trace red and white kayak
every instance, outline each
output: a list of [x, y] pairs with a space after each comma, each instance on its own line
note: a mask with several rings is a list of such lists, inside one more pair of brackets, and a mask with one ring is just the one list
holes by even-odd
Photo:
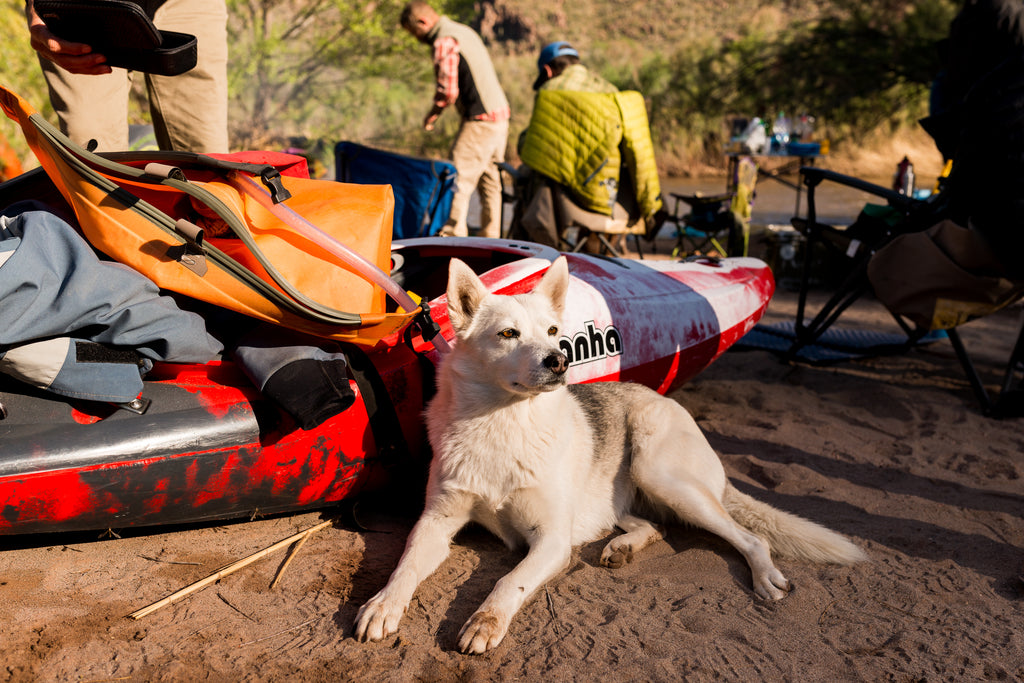
[[[419, 471], [428, 455], [421, 413], [433, 390], [433, 372], [439, 353], [414, 331], [390, 339], [370, 353], [348, 348], [356, 404], [314, 430], [304, 431], [258, 392], [229, 360], [195, 365], [158, 364], [144, 382], [151, 407], [141, 415], [99, 404], [67, 400], [30, 389], [9, 378], [0, 378], [0, 397], [7, 414], [0, 422], [0, 534], [8, 535], [222, 520], [327, 507], [363, 492], [383, 489], [401, 472]], [[755, 325], [764, 312], [775, 288], [771, 272], [761, 260], [742, 258], [689, 262], [614, 259], [567, 253], [571, 279], [562, 347], [570, 358], [570, 382], [635, 381], [666, 393], [698, 374]], [[431, 314], [446, 338], [452, 340], [444, 298], [448, 261], [457, 256], [475, 270], [492, 292], [512, 294], [530, 291], [559, 252], [536, 244], [492, 239], [425, 238], [393, 244], [393, 276], [402, 287], [430, 301]]]
[[[575, 383], [598, 381], [634, 381], [666, 393], [696, 375], [751, 329], [761, 317], [774, 291], [774, 281], [767, 265], [757, 259], [741, 258], [691, 261], [614, 259], [578, 254], [566, 254], [571, 278], [567, 299], [567, 315], [561, 347], [570, 360], [569, 381]], [[486, 239], [451, 239], [440, 242], [430, 238], [397, 243], [393, 253], [401, 256], [415, 249], [417, 259], [429, 258], [437, 248], [443, 256], [438, 264], [446, 274], [447, 260], [465, 250], [468, 257], [476, 250], [520, 254], [524, 257], [478, 273], [491, 291], [505, 295], [529, 292], [559, 252], [533, 243], [507, 242], [508, 248]], [[447, 323], [446, 300], [442, 294], [430, 304], [433, 320]]]

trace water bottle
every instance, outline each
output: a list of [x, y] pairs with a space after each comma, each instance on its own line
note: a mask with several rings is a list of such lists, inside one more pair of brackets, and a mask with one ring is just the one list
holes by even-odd
[[791, 130], [790, 123], [784, 112], [780, 111], [775, 120], [772, 129], [772, 151], [781, 154], [785, 154], [789, 143]]
[[804, 143], [811, 142], [813, 136], [813, 132], [815, 117], [804, 113], [797, 120], [794, 124], [791, 134], [791, 141], [795, 141]]
[[897, 166], [893, 181], [893, 189], [901, 194], [912, 197], [914, 193], [914, 186], [915, 178], [913, 166], [908, 157], [906, 155]]
[[760, 118], [755, 117], [748, 126], [741, 136], [741, 149], [745, 149], [747, 153], [757, 154], [762, 152], [767, 141], [767, 138], [763, 122]]

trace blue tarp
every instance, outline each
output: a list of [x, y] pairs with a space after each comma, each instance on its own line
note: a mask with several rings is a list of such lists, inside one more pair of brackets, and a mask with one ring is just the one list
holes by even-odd
[[[905, 352], [911, 345], [906, 335], [901, 333], [889, 333], [851, 328], [829, 327], [818, 339], [797, 351], [796, 358], [810, 363], [825, 363], [878, 356]], [[782, 355], [786, 355], [796, 338], [795, 321], [783, 321], [772, 325], [758, 324], [735, 344], [733, 348], [767, 350]], [[930, 343], [946, 338], [945, 331], [932, 331], [916, 342], [917, 345]]]
[[387, 184], [392, 186], [395, 197], [394, 227], [393, 234], [394, 239], [431, 236], [437, 234], [448, 219], [455, 187], [456, 171], [453, 164], [446, 161], [412, 157], [367, 147], [356, 143], [344, 141], [335, 146], [335, 177], [337, 181], [364, 184]]

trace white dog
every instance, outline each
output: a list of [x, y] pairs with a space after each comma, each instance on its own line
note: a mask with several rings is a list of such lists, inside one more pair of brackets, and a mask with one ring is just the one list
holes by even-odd
[[603, 551], [600, 563], [614, 568], [632, 560], [632, 554], [662, 537], [660, 530], [638, 514], [661, 515], [702, 527], [724, 538], [743, 554], [751, 568], [755, 593], [766, 599], [784, 598], [791, 584], [773, 563], [771, 553], [811, 561], [848, 564], [866, 558], [858, 547], [832, 531], [754, 500], [731, 486], [719, 459], [688, 412], [676, 402], [642, 386], [625, 383], [565, 384], [567, 360], [559, 348], [560, 325], [569, 279], [566, 261], [560, 256], [530, 294], [511, 296], [491, 295], [465, 263], [452, 259], [447, 290], [449, 318], [456, 332], [456, 344], [439, 369], [438, 391], [426, 414], [433, 453], [424, 512], [412, 530], [399, 564], [385, 587], [358, 611], [355, 628], [356, 639], [377, 641], [395, 632], [417, 586], [446, 559], [453, 536], [471, 520], [484, 526], [513, 548], [528, 547], [525, 558], [501, 580], [460, 631], [459, 650], [478, 654], [495, 647], [504, 638], [512, 618], [534, 591], [567, 566], [573, 546], [601, 538], [614, 526], [626, 532], [611, 539]]

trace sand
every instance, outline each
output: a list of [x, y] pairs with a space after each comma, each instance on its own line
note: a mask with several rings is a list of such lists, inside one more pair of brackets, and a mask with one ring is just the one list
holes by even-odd
[[[598, 566], [602, 540], [575, 550], [570, 565], [528, 602], [495, 652], [469, 657], [456, 652], [457, 632], [499, 577], [513, 567], [518, 558], [481, 530], [461, 533], [444, 566], [420, 587], [397, 634], [372, 645], [354, 641], [352, 625], [357, 608], [381, 587], [397, 561], [415, 514], [409, 505], [382, 497], [363, 502], [337, 526], [318, 532], [305, 544], [274, 589], [269, 587], [285, 553], [277, 553], [136, 622], [126, 615], [323, 519], [319, 512], [209, 527], [154, 531], [98, 540], [96, 535], [0, 539], [0, 681], [705, 681], [939, 681], [1024, 680], [1024, 484], [1024, 421], [982, 417], [948, 343], [942, 342], [904, 355], [825, 368], [784, 364], [766, 351], [731, 351], [673, 396], [693, 412], [739, 488], [780, 508], [808, 517], [847, 535], [867, 551], [871, 562], [853, 567], [820, 566], [785, 560], [777, 562], [795, 588], [782, 602], [767, 602], [753, 595], [748, 568], [735, 550], [709, 533], [677, 527], [619, 571]], [[963, 333], [990, 385], [1016, 329], [1018, 309], [969, 324]], [[882, 324], [887, 317], [876, 304], [863, 303], [849, 314], [858, 325]], [[768, 322], [792, 316], [794, 295], [780, 291], [769, 310]]]

